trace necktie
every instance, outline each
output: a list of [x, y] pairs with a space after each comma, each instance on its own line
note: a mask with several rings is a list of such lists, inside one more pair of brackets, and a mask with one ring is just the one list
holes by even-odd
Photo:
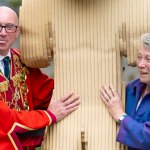
[[7, 55], [3, 60], [4, 66], [4, 72], [5, 76], [9, 81], [10, 77], [10, 66], [9, 68], [10, 59]]

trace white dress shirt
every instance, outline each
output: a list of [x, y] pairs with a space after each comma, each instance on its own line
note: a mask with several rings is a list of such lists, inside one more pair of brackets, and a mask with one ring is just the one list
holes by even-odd
[[4, 66], [3, 61], [2, 61], [4, 57], [9, 56], [11, 59], [11, 55], [10, 50], [9, 50], [8, 54], [5, 56], [0, 55], [0, 70], [4, 75]]
[[141, 96], [136, 107], [136, 111], [137, 111], [142, 101], [143, 97], [144, 96]]

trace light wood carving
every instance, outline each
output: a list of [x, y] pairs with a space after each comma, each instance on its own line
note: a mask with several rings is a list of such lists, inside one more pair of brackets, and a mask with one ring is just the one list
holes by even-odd
[[[81, 103], [79, 109], [60, 122], [48, 128], [46, 137], [42, 146], [42, 150], [123, 150], [127, 149], [123, 146], [116, 142], [116, 136], [118, 128], [116, 124], [110, 116], [104, 105], [100, 99], [99, 90], [102, 84], [113, 84], [120, 94], [121, 92], [121, 75], [122, 71], [121, 64], [121, 55], [127, 56], [129, 65], [135, 65], [137, 51], [139, 47], [140, 35], [145, 32], [149, 32], [150, 26], [150, 1], [146, 0], [65, 0], [22, 0], [22, 5], [20, 11], [20, 23], [22, 27], [21, 41], [21, 60], [27, 65], [33, 67], [45, 67], [49, 65], [49, 61], [53, 55], [54, 63], [54, 70], [55, 82], [54, 99], [58, 99], [66, 93], [72, 91], [80, 95]], [[122, 85], [125, 92], [125, 84]], [[121, 96], [125, 95], [123, 91]]]

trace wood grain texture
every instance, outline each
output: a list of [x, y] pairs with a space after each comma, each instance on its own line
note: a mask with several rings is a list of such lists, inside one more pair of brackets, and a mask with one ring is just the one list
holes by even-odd
[[23, 0], [20, 12], [20, 23], [22, 27], [21, 42], [20, 40], [21, 50], [21, 60], [27, 65], [33, 67], [45, 67], [49, 64], [49, 60], [53, 58], [54, 62], [55, 87], [54, 92], [54, 99], [58, 99], [66, 93], [70, 91], [73, 91], [79, 95], [81, 99], [81, 104], [78, 110], [67, 117], [62, 121], [48, 128], [46, 137], [42, 147], [43, 150], [81, 150], [82, 148], [81, 132], [84, 131], [84, 135], [86, 136], [86, 149], [91, 150], [127, 150], [124, 146], [116, 142], [116, 138], [118, 127], [109, 114], [101, 100], [99, 94], [99, 90], [102, 84], [113, 84], [114, 86], [120, 94], [122, 93], [122, 100], [125, 101], [124, 95], [125, 88], [125, 84], [123, 84], [122, 92], [121, 91], [122, 72], [121, 63], [121, 55], [127, 56], [129, 66], [130, 65], [135, 65], [137, 52], [140, 45], [140, 35], [145, 32], [149, 32], [150, 26], [150, 19], [148, 14], [150, 13], [150, 2], [147, 0], [123, 0], [42, 0], [44, 1], [36, 0]]

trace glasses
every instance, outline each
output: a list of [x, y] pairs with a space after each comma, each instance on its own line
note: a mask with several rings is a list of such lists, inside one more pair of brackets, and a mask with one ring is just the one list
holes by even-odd
[[7, 33], [12, 33], [16, 32], [18, 26], [12, 25], [6, 25], [4, 26], [0, 25], [0, 32], [1, 32], [3, 28], [4, 28]]

